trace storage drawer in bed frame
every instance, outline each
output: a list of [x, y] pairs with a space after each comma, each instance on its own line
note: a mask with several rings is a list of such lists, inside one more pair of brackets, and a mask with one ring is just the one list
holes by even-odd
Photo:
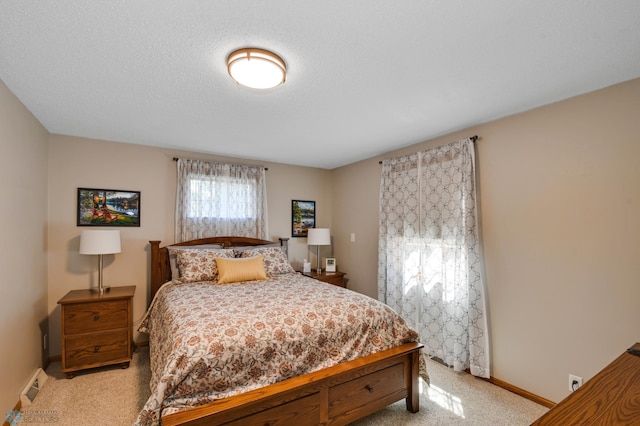
[[410, 343], [404, 345], [318, 371], [286, 380], [266, 387], [184, 411], [164, 416], [161, 421], [164, 426], [181, 424], [196, 425], [304, 425], [309, 424], [344, 425], [373, 413], [401, 399], [406, 399], [407, 410], [416, 413], [419, 409], [418, 372], [421, 343]]

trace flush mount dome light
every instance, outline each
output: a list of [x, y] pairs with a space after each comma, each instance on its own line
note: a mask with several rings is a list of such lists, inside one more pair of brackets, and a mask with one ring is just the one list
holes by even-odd
[[259, 89], [267, 89], [275, 87], [285, 82], [286, 74], [286, 66], [283, 60], [277, 55], [266, 50], [255, 48], [243, 48], [233, 52], [227, 57], [228, 71], [229, 75], [239, 84], [252, 88]]

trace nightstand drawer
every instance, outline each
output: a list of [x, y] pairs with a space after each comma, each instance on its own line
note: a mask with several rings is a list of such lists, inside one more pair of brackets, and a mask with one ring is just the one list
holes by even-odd
[[67, 336], [64, 342], [65, 348], [64, 352], [65, 356], [64, 363], [66, 369], [99, 364], [121, 360], [125, 361], [130, 358], [129, 348], [130, 342], [127, 328], [123, 330], [104, 332], [89, 335]]
[[91, 332], [110, 330], [128, 327], [128, 300], [112, 300], [110, 301], [104, 301], [74, 304], [69, 304], [64, 306], [64, 334], [68, 335]]

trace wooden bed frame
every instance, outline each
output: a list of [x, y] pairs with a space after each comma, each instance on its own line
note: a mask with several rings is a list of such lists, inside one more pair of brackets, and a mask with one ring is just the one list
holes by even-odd
[[[151, 290], [150, 304], [158, 290], [163, 284], [171, 280], [171, 273], [169, 255], [167, 247], [160, 247], [160, 240], [149, 241], [151, 248], [150, 290]], [[218, 237], [212, 237], [171, 244], [170, 247], [181, 246], [208, 245], [220, 245], [227, 248], [278, 244], [271, 241], [245, 237], [220, 236]], [[288, 238], [280, 238], [280, 244], [288, 256]]]
[[[163, 425], [297, 425], [344, 425], [369, 415], [401, 399], [405, 399], [407, 410], [414, 413], [419, 411], [419, 362], [422, 343], [409, 343], [317, 371], [282, 381], [269, 386], [161, 417]], [[160, 247], [160, 241], [151, 241], [151, 293], [152, 299], [160, 286], [171, 279], [168, 250]], [[254, 246], [274, 243], [270, 241], [240, 237], [214, 237], [173, 244], [171, 246], [186, 246], [206, 244], [219, 244], [226, 247]], [[280, 239], [280, 244], [287, 249], [287, 239]]]

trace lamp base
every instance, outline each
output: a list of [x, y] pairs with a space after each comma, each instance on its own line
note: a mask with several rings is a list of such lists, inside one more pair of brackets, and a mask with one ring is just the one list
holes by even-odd
[[102, 294], [110, 291], [111, 287], [110, 287], [106, 286], [108, 287], [103, 287], [102, 290], [99, 288], [91, 288], [90, 291], [94, 293], [98, 293]]

